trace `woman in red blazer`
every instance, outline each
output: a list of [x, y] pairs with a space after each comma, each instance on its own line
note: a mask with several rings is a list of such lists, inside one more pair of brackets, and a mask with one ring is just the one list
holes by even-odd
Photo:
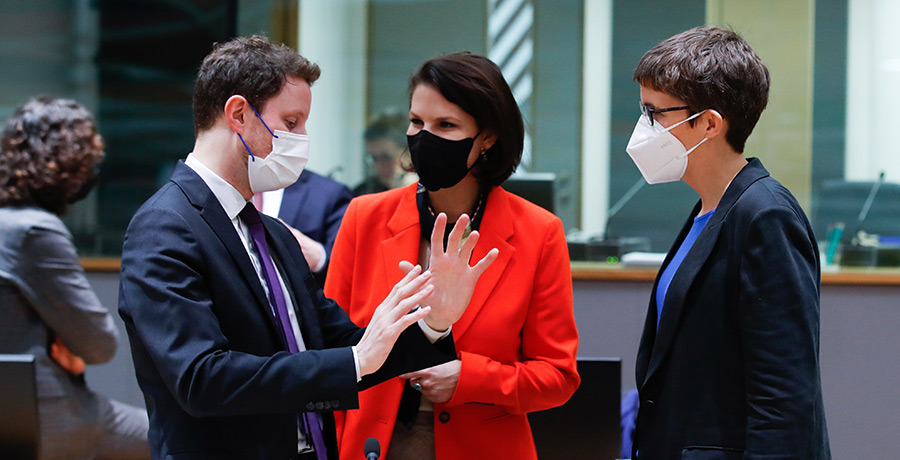
[[[364, 440], [373, 436], [380, 440], [385, 459], [450, 459], [495, 458], [537, 459], [526, 413], [558, 406], [566, 402], [581, 382], [576, 370], [577, 332], [573, 314], [572, 279], [563, 227], [558, 217], [498, 187], [513, 172], [521, 157], [524, 133], [521, 113], [498, 67], [487, 58], [469, 53], [455, 53], [426, 60], [411, 80], [410, 125], [407, 132], [411, 159], [421, 183], [354, 199], [347, 210], [335, 244], [325, 290], [360, 326], [368, 323], [379, 300], [404, 273], [398, 268], [402, 260], [417, 260], [426, 267], [430, 261], [432, 228], [467, 214], [457, 225], [467, 225], [464, 234], [479, 231], [472, 259], [479, 260], [495, 247], [500, 255], [480, 278], [463, 317], [451, 328], [458, 352], [457, 361], [401, 376], [360, 393], [360, 409], [338, 415], [338, 435], [342, 459], [362, 458]], [[436, 292], [441, 292], [439, 271], [435, 271]]]

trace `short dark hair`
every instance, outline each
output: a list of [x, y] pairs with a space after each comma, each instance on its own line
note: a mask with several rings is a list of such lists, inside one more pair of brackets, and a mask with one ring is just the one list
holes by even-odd
[[194, 125], [197, 133], [212, 127], [218, 117], [222, 114], [226, 102], [232, 95], [242, 95], [257, 111], [262, 112], [266, 102], [282, 90], [288, 76], [303, 79], [311, 85], [319, 78], [321, 72], [319, 67], [283, 44], [274, 44], [263, 36], [255, 35], [248, 37], [240, 37], [222, 44], [215, 44], [212, 52], [203, 60], [194, 85], [193, 100]]
[[514, 172], [521, 160], [524, 138], [524, 125], [521, 113], [510, 88], [498, 66], [486, 57], [466, 52], [456, 52], [435, 57], [425, 61], [412, 76], [409, 89], [410, 97], [417, 86], [427, 85], [435, 89], [446, 99], [459, 107], [474, 118], [480, 131], [490, 130], [497, 139], [473, 171], [474, 176], [481, 185], [500, 185]]
[[767, 68], [746, 41], [735, 32], [714, 27], [696, 27], [671, 37], [657, 44], [642, 57], [634, 73], [634, 80], [643, 86], [672, 95], [684, 101], [693, 113], [712, 108], [720, 113], [729, 124], [726, 140], [736, 152], [743, 152], [746, 142], [767, 104], [770, 80]]
[[375, 116], [367, 126], [364, 135], [365, 140], [370, 140], [384, 138], [395, 141], [399, 147], [405, 146], [407, 141], [406, 132], [409, 125], [409, 118], [408, 113], [403, 113], [396, 110], [387, 110]]
[[85, 107], [73, 100], [38, 97], [30, 100], [18, 108], [5, 125], [0, 143], [0, 206], [21, 205], [36, 205], [58, 215], [64, 214], [69, 202], [76, 198], [84, 186], [95, 178], [97, 166], [103, 157], [104, 144], [97, 130], [93, 116]]

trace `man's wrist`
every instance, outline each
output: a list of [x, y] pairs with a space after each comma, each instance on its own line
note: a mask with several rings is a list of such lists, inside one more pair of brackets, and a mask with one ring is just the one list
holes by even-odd
[[356, 379], [357, 383], [361, 381], [361, 371], [360, 367], [358, 351], [356, 346], [352, 346], [351, 349], [352, 351], [355, 368], [356, 375]]

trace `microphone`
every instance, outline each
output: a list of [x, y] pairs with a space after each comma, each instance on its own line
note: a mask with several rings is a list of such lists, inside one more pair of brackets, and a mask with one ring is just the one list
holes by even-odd
[[373, 437], [369, 437], [364, 444], [364, 451], [366, 460], [377, 460], [380, 456], [380, 444], [377, 438]]
[[641, 190], [646, 183], [645, 179], [641, 176], [623, 196], [611, 207], [608, 211], [604, 228], [603, 239], [608, 238], [609, 223], [612, 217], [616, 215], [624, 206], [627, 203]]
[[619, 262], [624, 254], [632, 252], [650, 251], [650, 243], [648, 238], [639, 236], [627, 237], [609, 237], [610, 220], [647, 184], [642, 175], [630, 188], [608, 211], [602, 234], [590, 236], [580, 241], [569, 241], [570, 258], [574, 260], [582, 260], [612, 263]]
[[[887, 265], [893, 264], [887, 250], [881, 248], [876, 237], [863, 231], [863, 224], [871, 208], [878, 191], [884, 181], [885, 174], [882, 170], [877, 180], [873, 184], [849, 235], [851, 239], [849, 246], [843, 248], [840, 265], [851, 266], [874, 267], [883, 264]], [[879, 258], [884, 258], [883, 262], [879, 262]], [[839, 240], [834, 240], [834, 247]], [[826, 264], [828, 255], [826, 251]], [[835, 238], [840, 238], [840, 234]]]
[[863, 223], [868, 214], [877, 193], [884, 181], [885, 176], [885, 172], [881, 171], [877, 180], [873, 184], [873, 186], [857, 218], [855, 232], [850, 233], [852, 237], [857, 238], [859, 237], [858, 233], [862, 230]]

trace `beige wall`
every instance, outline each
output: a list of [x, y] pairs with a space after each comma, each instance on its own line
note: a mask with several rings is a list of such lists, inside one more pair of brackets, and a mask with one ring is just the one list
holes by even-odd
[[772, 81], [768, 106], [747, 143], [745, 156], [760, 158], [772, 175], [792, 191], [806, 211], [810, 212], [812, 141], [813, 62], [815, 30], [814, 23], [815, 0], [707, 0], [707, 22], [712, 25], [729, 28], [742, 35], [751, 45], [769, 69]]

